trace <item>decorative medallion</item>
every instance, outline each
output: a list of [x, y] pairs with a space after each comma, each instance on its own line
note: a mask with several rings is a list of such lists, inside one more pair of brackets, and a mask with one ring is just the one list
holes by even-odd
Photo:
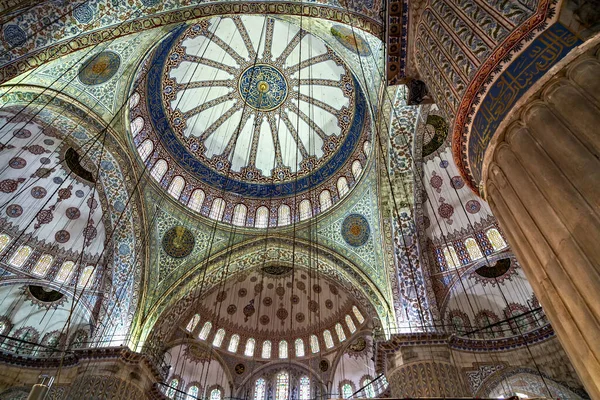
[[321, 286], [317, 284], [313, 284], [313, 291], [316, 293], [320, 293], [322, 292], [322, 288]]
[[281, 286], [278, 286], [275, 290], [276, 294], [281, 297], [284, 296], [285, 292], [285, 288]]
[[459, 176], [455, 176], [451, 178], [451, 186], [455, 189], [460, 189], [464, 187], [464, 180]]
[[319, 308], [318, 303], [314, 300], [310, 300], [308, 304], [308, 307], [311, 312], [317, 312]]
[[183, 226], [175, 226], [167, 231], [163, 236], [162, 243], [163, 250], [170, 256], [174, 258], [183, 258], [188, 256], [193, 250], [195, 243], [195, 239], [193, 233]]
[[239, 363], [235, 365], [234, 369], [236, 373], [236, 374], [240, 375], [244, 373], [245, 371], [245, 365], [241, 363]]
[[263, 300], [263, 305], [267, 306], [267, 307], [272, 305], [272, 298], [270, 297], [265, 297]]
[[319, 364], [319, 368], [322, 372], [326, 372], [329, 368], [329, 363], [326, 359], [322, 359]]
[[36, 186], [31, 189], [31, 196], [36, 199], [40, 199], [46, 196], [47, 192], [45, 188], [40, 186]]
[[245, 297], [247, 294], [247, 289], [245, 288], [240, 288], [238, 291], [238, 296], [241, 298]]
[[299, 290], [305, 291], [306, 288], [306, 284], [304, 282], [298, 281], [297, 280], [296, 285]]
[[332, 295], [337, 296], [339, 292], [337, 286], [336, 286], [332, 284], [329, 285], [329, 286], [331, 294], [334, 294]]
[[302, 313], [297, 313], [295, 317], [295, 318], [298, 323], [300, 323], [304, 322], [305, 318], [305, 315]]
[[9, 166], [14, 169], [20, 169], [24, 168], [27, 164], [27, 161], [24, 159], [20, 157], [15, 157], [10, 160], [9, 161]]
[[253, 298], [249, 303], [249, 304], [244, 307], [243, 312], [245, 317], [244, 321], [247, 322], [250, 317], [255, 313], [254, 300]]
[[364, 337], [360, 337], [350, 344], [348, 348], [351, 352], [357, 353], [358, 352], [362, 352], [366, 347], [366, 341]]
[[441, 147], [444, 143], [448, 134], [448, 125], [443, 117], [431, 114], [427, 116], [427, 119], [425, 129], [422, 152], [422, 156], [426, 157], [432, 154]]
[[364, 245], [368, 241], [370, 233], [370, 228], [366, 218], [359, 214], [349, 214], [344, 220], [342, 224], [341, 231], [342, 236], [347, 243], [352, 246], [357, 247]]
[[270, 320], [269, 316], [265, 315], [262, 315], [260, 318], [260, 323], [263, 325], [265, 325], [269, 324]]
[[217, 302], [222, 302], [226, 299], [227, 295], [227, 292], [225, 291], [221, 291], [217, 294], [216, 299]]
[[328, 298], [325, 302], [325, 307], [328, 309], [332, 309], [333, 307], [333, 301], [329, 299]]
[[331, 27], [330, 31], [333, 36], [340, 43], [347, 49], [353, 53], [360, 55], [362, 57], [366, 57], [371, 55], [371, 51], [369, 46], [367, 42], [360, 36], [359, 32], [342, 25], [338, 25], [336, 24]]
[[70, 234], [68, 231], [64, 230], [60, 230], [55, 233], [55, 241], [62, 244], [68, 242], [70, 239]]
[[230, 304], [227, 308], [227, 312], [229, 315], [233, 315], [237, 310], [237, 306], [233, 304]]
[[201, 363], [210, 362], [212, 358], [210, 351], [196, 344], [191, 344], [186, 346], [184, 350], [184, 356], [191, 361], [195, 363]]
[[111, 79], [116, 74], [119, 69], [121, 62], [120, 56], [118, 54], [111, 51], [104, 51], [91, 57], [83, 63], [78, 73], [78, 77], [81, 82], [86, 85], [99, 85], [104, 83]]
[[10, 204], [6, 209], [6, 213], [8, 217], [15, 218], [21, 216], [23, 209], [20, 205], [16, 204]]
[[478, 200], [469, 200], [465, 205], [465, 210], [471, 214], [475, 214], [480, 211], [481, 205]]
[[273, 66], [265, 64], [258, 64], [249, 67], [240, 75], [238, 89], [241, 97], [249, 106], [259, 111], [270, 111], [279, 107], [286, 99], [288, 92], [287, 83], [285, 78], [281, 72]]
[[299, 296], [295, 295], [292, 295], [290, 299], [292, 304], [299, 304], [300, 300]]
[[278, 319], [282, 320], [282, 323], [288, 317], [288, 313], [287, 309], [283, 308], [279, 308], [276, 313]]

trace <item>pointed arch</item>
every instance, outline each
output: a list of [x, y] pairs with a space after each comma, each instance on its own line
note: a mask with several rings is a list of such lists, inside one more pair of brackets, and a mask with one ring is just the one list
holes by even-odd
[[204, 191], [201, 189], [198, 189], [194, 190], [188, 202], [188, 207], [193, 210], [193, 211], [200, 212], [203, 204], [204, 203], [205, 195]]
[[329, 190], [325, 189], [319, 195], [319, 200], [321, 211], [324, 211], [328, 209], [332, 206], [332, 203], [331, 194]]
[[138, 153], [142, 162], [145, 162], [152, 152], [153, 152], [154, 148], [154, 143], [150, 139], [146, 139], [138, 148]]
[[29, 257], [32, 252], [32, 248], [28, 246], [23, 246], [22, 244], [15, 253], [14, 253], [9, 262], [12, 266], [19, 268], [23, 266]]
[[359, 160], [355, 160], [352, 165], [352, 171], [354, 179], [357, 180], [362, 172], [362, 166]]
[[168, 169], [168, 165], [166, 161], [163, 159], [159, 159], [152, 168], [150, 173], [153, 178], [158, 182], [160, 183], [162, 180]]
[[341, 198], [346, 195], [349, 191], [349, 188], [347, 180], [344, 176], [343, 176], [338, 179], [337, 184], [338, 195], [340, 199]]
[[185, 186], [185, 179], [182, 177], [178, 175], [178, 176], [174, 177], [169, 186], [168, 191], [169, 194], [176, 199], [180, 199], [179, 198]]
[[215, 220], [220, 221], [222, 220], [225, 209], [225, 201], [221, 198], [215, 198], [213, 201], [209, 214], [209, 217]]
[[51, 255], [47, 254], [45, 254], [41, 256], [32, 270], [32, 274], [39, 276], [45, 276], [49, 269], [52, 265], [54, 259]]

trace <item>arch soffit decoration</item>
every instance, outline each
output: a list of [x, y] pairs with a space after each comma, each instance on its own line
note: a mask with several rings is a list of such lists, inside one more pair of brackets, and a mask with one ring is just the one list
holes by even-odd
[[[17, 76], [51, 61], [57, 60], [64, 56], [97, 44], [107, 38], [112, 39], [162, 27], [168, 27], [180, 23], [189, 23], [212, 17], [224, 15], [256, 14], [267, 15], [287, 15], [327, 19], [334, 22], [347, 24], [381, 38], [383, 31], [382, 24], [361, 14], [329, 6], [312, 3], [310, 5], [290, 2], [270, 2], [256, 1], [241, 4], [221, 3], [201, 4], [183, 9], [181, 8], [158, 14], [148, 14], [133, 20], [125, 21], [115, 25], [106, 26], [91, 32], [84, 32], [74, 37], [59, 42], [55, 42], [43, 48], [31, 48], [30, 43], [26, 43], [30, 48], [23, 49], [23, 45], [16, 47], [11, 62], [4, 64], [0, 70], [0, 84], [4, 83]], [[42, 42], [50, 42], [53, 38], [48, 38]]]
[[[309, 243], [302, 239], [283, 237], [260, 237], [223, 250], [192, 268], [177, 281], [171, 287], [149, 311], [134, 337], [138, 337], [140, 343], [151, 342], [155, 339], [159, 342], [169, 337], [182, 315], [187, 315], [193, 303], [195, 289], [193, 276], [203, 268], [207, 268], [204, 282], [210, 282], [201, 290], [206, 293], [219, 283], [223, 264], [235, 259], [229, 266], [230, 276], [262, 266], [276, 263], [280, 265], [292, 266], [291, 262], [280, 256], [282, 251], [290, 254], [295, 251], [295, 267], [306, 268], [310, 256], [319, 260], [319, 272], [342, 284], [367, 312], [374, 310], [380, 321], [388, 321], [387, 315], [391, 315], [390, 304], [368, 276], [341, 255], [325, 247]], [[252, 255], [260, 254], [258, 264], [248, 264], [247, 261], [252, 261]], [[265, 253], [268, 258], [271, 252], [271, 259], [263, 259]], [[269, 248], [265, 252], [265, 241]], [[392, 326], [383, 326], [385, 330]], [[249, 260], [240, 258], [248, 256]]]
[[[43, 107], [74, 121], [87, 132], [92, 132], [91, 137], [106, 129], [107, 135], [103, 145], [106, 150], [104, 154], [108, 154], [115, 159], [116, 169], [121, 176], [121, 185], [125, 185], [126, 193], [123, 193], [122, 187], [111, 187], [110, 182], [103, 186], [105, 198], [108, 203], [103, 205], [108, 210], [112, 210], [112, 205], [118, 198], [129, 206], [130, 212], [126, 219], [116, 212], [110, 215], [111, 220], [110, 228], [114, 247], [107, 249], [106, 255], [111, 257], [112, 271], [111, 275], [112, 279], [103, 290], [108, 294], [103, 301], [118, 304], [110, 309], [103, 307], [96, 319], [100, 321], [106, 319], [109, 326], [119, 329], [118, 334], [126, 335], [130, 330], [134, 321], [139, 298], [143, 296], [143, 284], [146, 280], [141, 268], [134, 268], [134, 280], [128, 281], [132, 271], [122, 270], [132, 265], [142, 265], [141, 260], [148, 258], [146, 249], [137, 245], [141, 239], [141, 234], [147, 227], [146, 218], [143, 210], [141, 193], [135, 193], [135, 184], [138, 178], [128, 147], [114, 130], [97, 116], [95, 112], [71, 97], [49, 88], [42, 88], [25, 85], [14, 85], [12, 91], [4, 96], [4, 106], [22, 106]], [[132, 239], [132, 250], [127, 254], [120, 254], [118, 248], [122, 239]], [[129, 298], [123, 299], [112, 298], [116, 295], [115, 289], [127, 287]], [[71, 136], [71, 143], [77, 146], [84, 146], [89, 138], [81, 139]], [[121, 316], [120, 322], [114, 315]], [[105, 180], [100, 174], [100, 182]], [[115, 309], [119, 306], [124, 307], [120, 310]], [[112, 332], [105, 334], [110, 336]]]

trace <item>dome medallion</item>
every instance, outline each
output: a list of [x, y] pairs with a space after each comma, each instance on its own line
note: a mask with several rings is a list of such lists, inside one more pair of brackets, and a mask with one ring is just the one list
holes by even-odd
[[239, 89], [240, 95], [247, 105], [259, 111], [271, 111], [281, 106], [287, 96], [288, 90], [287, 83], [283, 74], [274, 67], [268, 65], [262, 64], [249, 67], [242, 73], [239, 82]]

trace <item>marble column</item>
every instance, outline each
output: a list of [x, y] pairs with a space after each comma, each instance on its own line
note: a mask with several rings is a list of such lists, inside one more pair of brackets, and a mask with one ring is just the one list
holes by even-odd
[[524, 103], [514, 116], [514, 121], [500, 132], [496, 132], [495, 145], [488, 150], [484, 167], [484, 185], [486, 198], [505, 233], [552, 325], [591, 397], [600, 400], [600, 71], [599, 48], [595, 47], [567, 64]]
[[463, 381], [458, 370], [450, 361], [451, 353], [447, 346], [433, 345], [420, 345], [418, 346], [403, 346], [396, 353], [390, 363], [387, 373], [392, 398], [399, 398], [438, 397], [442, 398], [451, 397], [466, 397], [470, 395], [466, 389]]

